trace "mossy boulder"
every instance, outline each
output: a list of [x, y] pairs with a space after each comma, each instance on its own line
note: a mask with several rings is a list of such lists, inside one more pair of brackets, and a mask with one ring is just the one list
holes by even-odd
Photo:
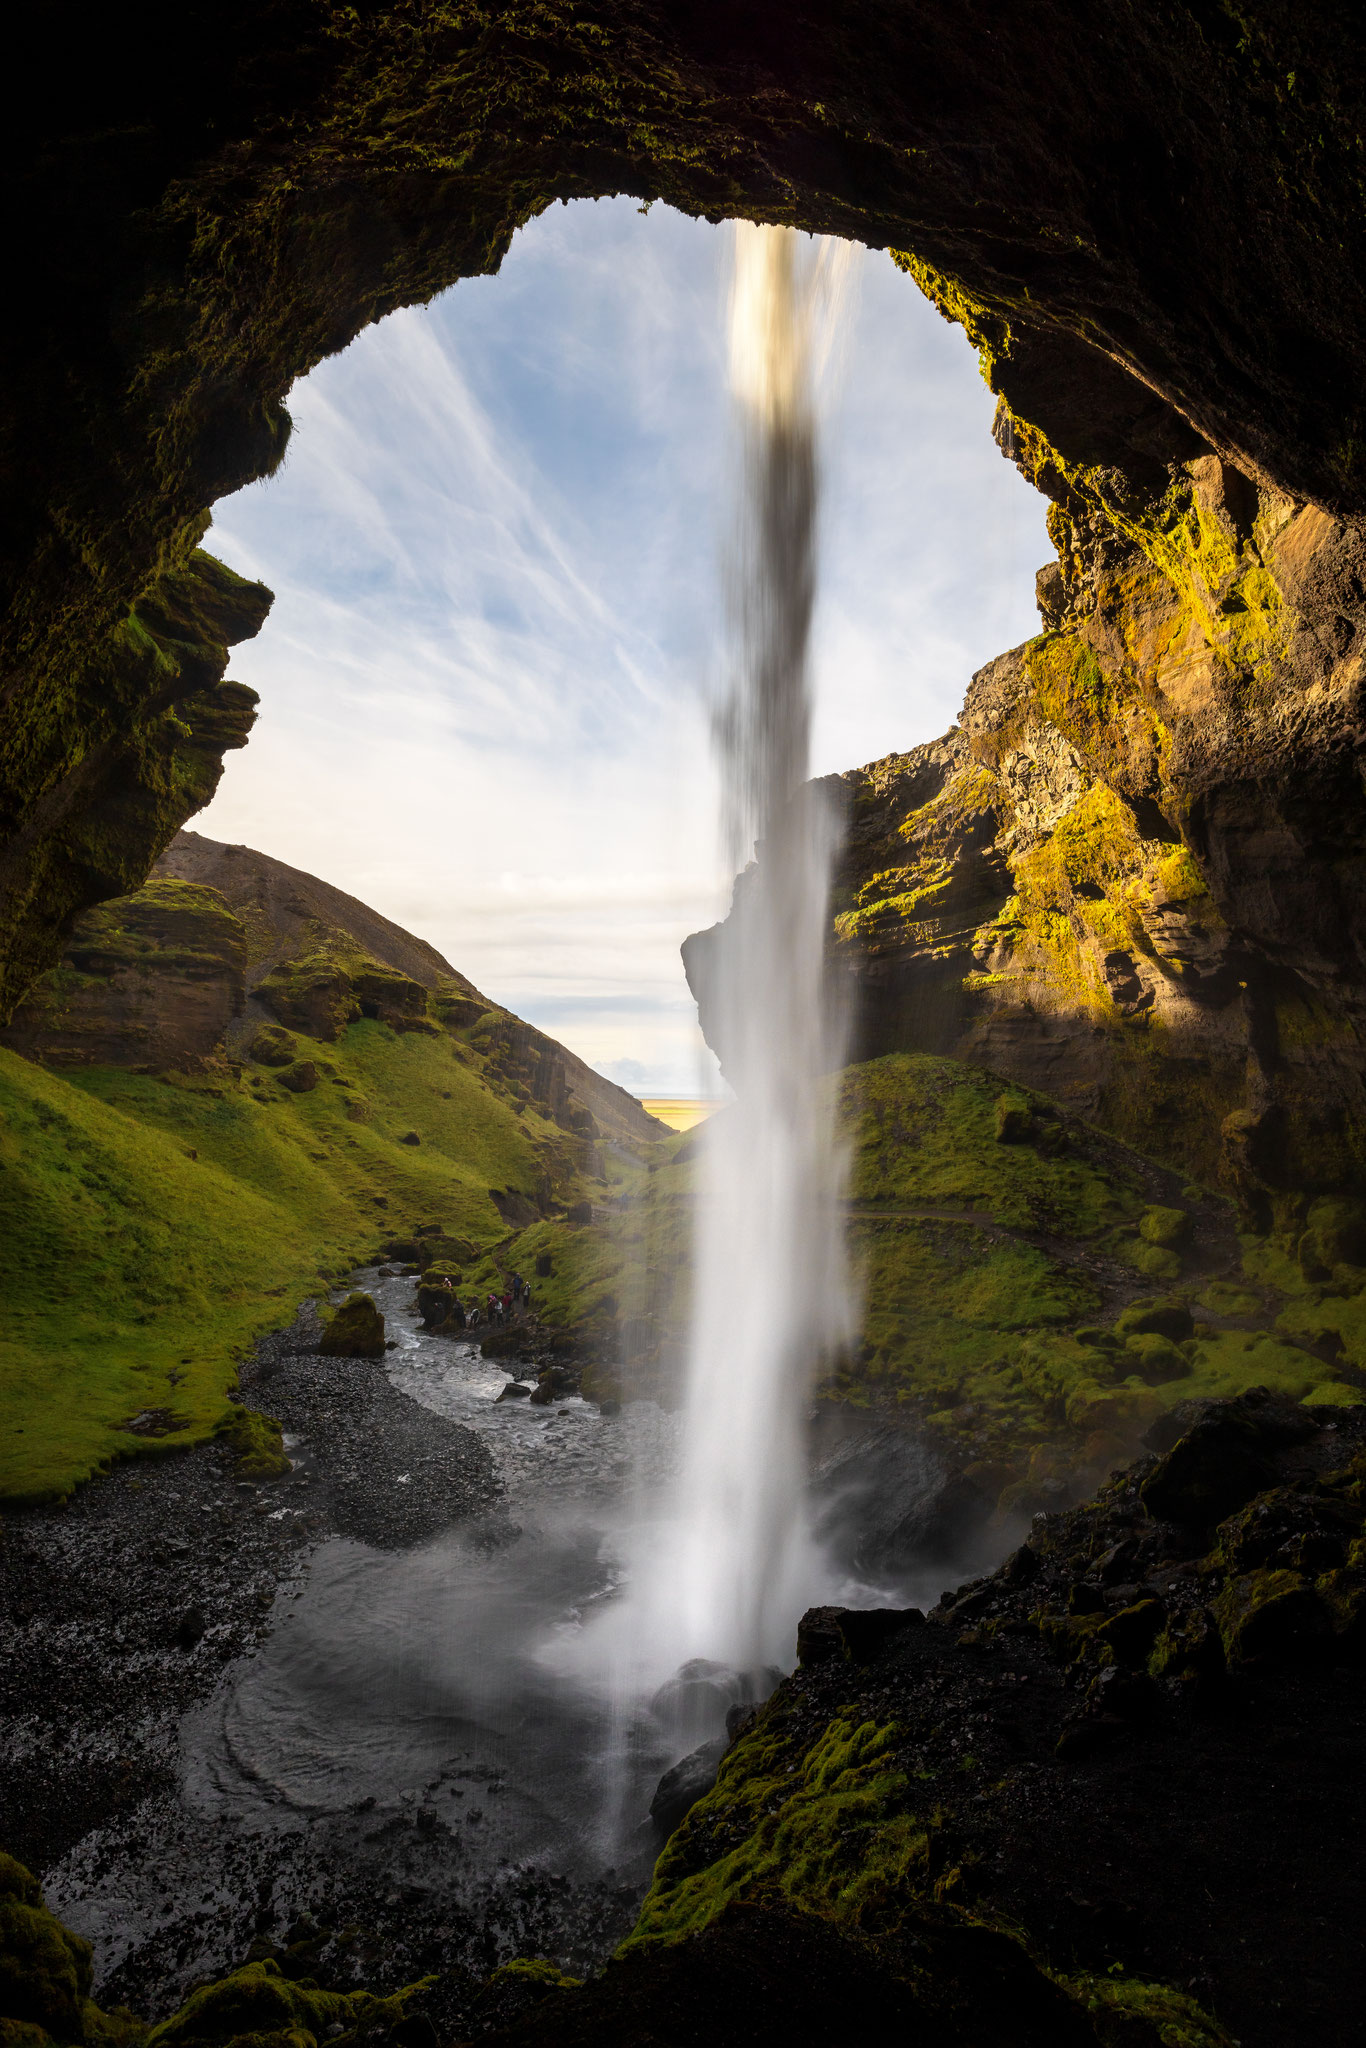
[[1158, 1283], [1170, 1283], [1179, 1279], [1181, 1272], [1181, 1260], [1177, 1252], [1149, 1242], [1142, 1237], [1123, 1234], [1115, 1241], [1115, 1253], [1119, 1259], [1146, 1280]]
[[1264, 1570], [1236, 1577], [1215, 1600], [1214, 1611], [1229, 1665], [1265, 1668], [1302, 1660], [1305, 1654], [1324, 1642], [1331, 1632], [1328, 1616], [1315, 1590], [1299, 1573], [1291, 1570]]
[[1322, 1575], [1315, 1582], [1315, 1592], [1333, 1635], [1343, 1650], [1359, 1653], [1366, 1645], [1366, 1568], [1336, 1570]]
[[1212, 1528], [1273, 1483], [1272, 1454], [1313, 1434], [1316, 1426], [1302, 1407], [1263, 1388], [1255, 1388], [1202, 1414], [1143, 1481], [1139, 1492], [1150, 1516], [1192, 1528]]
[[1314, 1202], [1308, 1211], [1308, 1226], [1296, 1243], [1296, 1257], [1302, 1273], [1309, 1280], [1329, 1278], [1338, 1266], [1366, 1267], [1366, 1205], [1355, 1199], [1326, 1196]]
[[315, 1063], [311, 1060], [304, 1059], [297, 1061], [278, 1074], [279, 1084], [296, 1094], [308, 1093], [317, 1088], [321, 1077]]
[[247, 1058], [270, 1067], [283, 1067], [291, 1065], [299, 1056], [299, 1043], [294, 1034], [277, 1025], [266, 1025], [258, 1032], [247, 1047]]
[[236, 1474], [240, 1479], [264, 1481], [287, 1477], [293, 1468], [283, 1446], [281, 1423], [275, 1418], [244, 1406], [234, 1406], [217, 1433], [237, 1454]]
[[1195, 1329], [1189, 1307], [1171, 1296], [1134, 1301], [1117, 1316], [1114, 1328], [1116, 1337], [1126, 1340], [1132, 1337], [1156, 1334], [1177, 1342], [1190, 1337]]
[[47, 1908], [38, 1881], [16, 1860], [0, 1852], [0, 2042], [7, 2048], [51, 2048], [51, 2043], [81, 2044], [81, 2048], [135, 2048], [144, 2040], [147, 2029], [128, 2012], [103, 2013], [91, 2002], [92, 1954], [90, 1943], [64, 1926]]
[[195, 1990], [175, 2014], [152, 2029], [147, 2048], [223, 2048], [234, 2042], [259, 2048], [265, 2040], [295, 2048], [326, 2039], [331, 2031], [350, 2035], [359, 2028], [378, 2040], [403, 2023], [405, 2002], [419, 1986], [413, 1986], [385, 1999], [363, 1992], [324, 1991], [308, 1980], [296, 1982], [284, 1976], [274, 1959], [250, 1963], [217, 1981]]
[[91, 1945], [68, 1930], [45, 1909], [41, 1889], [29, 1873], [9, 1856], [0, 1856], [0, 2016], [41, 2027], [59, 2041], [80, 2042], [85, 2038], [84, 2008], [92, 1983]]
[[1360, 1537], [1362, 1521], [1361, 1505], [1341, 1496], [1307, 1493], [1300, 1487], [1280, 1487], [1265, 1491], [1220, 1526], [1217, 1535], [1217, 1551], [1231, 1573], [1239, 1574], [1278, 1564], [1315, 1575], [1346, 1564], [1352, 1542]]
[[1179, 1208], [1157, 1205], [1146, 1208], [1138, 1223], [1139, 1235], [1146, 1243], [1169, 1250], [1176, 1250], [1190, 1237], [1192, 1225], [1189, 1213]]
[[383, 1355], [385, 1348], [385, 1320], [370, 1295], [355, 1290], [326, 1320], [318, 1348], [320, 1353], [327, 1356], [377, 1358]]
[[1155, 1332], [1131, 1335], [1126, 1340], [1121, 1368], [1126, 1365], [1148, 1385], [1160, 1385], [1189, 1376], [1191, 1369], [1190, 1361], [1170, 1338]]
[[1034, 1132], [1034, 1118], [1029, 1099], [1019, 1090], [1007, 1090], [997, 1097], [994, 1107], [994, 1133], [996, 1141], [1003, 1144], [1028, 1142]]
[[1169, 1682], [1183, 1692], [1215, 1684], [1225, 1671], [1224, 1647], [1218, 1625], [1209, 1610], [1197, 1609], [1169, 1619], [1154, 1641], [1148, 1660], [1147, 1670], [1154, 1679]]

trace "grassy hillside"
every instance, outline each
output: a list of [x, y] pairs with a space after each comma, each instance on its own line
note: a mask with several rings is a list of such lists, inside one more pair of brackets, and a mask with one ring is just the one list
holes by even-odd
[[[237, 1076], [155, 1076], [96, 1066], [57, 1074], [0, 1049], [0, 1231], [8, 1253], [0, 1275], [0, 1498], [13, 1502], [59, 1495], [116, 1455], [195, 1439], [220, 1420], [240, 1349], [392, 1235], [426, 1227], [486, 1245], [507, 1235], [493, 1191], [531, 1206], [548, 1196], [576, 1200], [589, 1185], [578, 1165], [583, 1150], [534, 1108], [512, 1102], [485, 1078], [483, 1057], [456, 1035], [403, 1032], [363, 1019], [328, 1046], [300, 1042], [319, 1078], [310, 1090], [295, 1093], [277, 1069], [249, 1060]], [[155, 1439], [125, 1426], [148, 1409], [166, 1411], [149, 1425], [169, 1432]]]
[[573, 1211], [605, 1192], [603, 1173], [629, 1177], [665, 1133], [634, 1100], [554, 1042], [488, 1000], [429, 946], [328, 885], [258, 853], [182, 834], [144, 890], [101, 906], [78, 923], [60, 966], [40, 979], [0, 1041], [0, 1228], [9, 1256], [0, 1272], [0, 1502], [58, 1497], [117, 1455], [193, 1442], [221, 1423], [242, 1347], [388, 1240], [440, 1240], [481, 1257], [518, 1222]]
[[[0, 1276], [0, 1501], [52, 1498], [119, 1455], [189, 1443], [220, 1425], [242, 1348], [390, 1239], [463, 1240], [463, 1286], [477, 1293], [517, 1269], [533, 1280], [539, 1316], [582, 1346], [591, 1392], [676, 1397], [690, 1300], [694, 1167], [702, 1133], [612, 1140], [572, 1096], [544, 1048], [503, 1012], [407, 980], [389, 1018], [322, 1016], [319, 1037], [283, 1027], [254, 996], [230, 1031], [235, 1055], [200, 1049], [181, 1072], [92, 1063], [53, 1070], [0, 1048], [0, 1228], [10, 1255]], [[1045, 1505], [1061, 1476], [1084, 1479], [1127, 1457], [1150, 1424], [1175, 1403], [1263, 1382], [1303, 1399], [1355, 1402], [1366, 1379], [1366, 1221], [1333, 1204], [1287, 1210], [1275, 1238], [1239, 1241], [1229, 1205], [985, 1072], [926, 1056], [895, 1055], [848, 1070], [834, 1085], [851, 1153], [849, 1241], [862, 1295], [862, 1336], [822, 1394], [913, 1418], [1009, 1506]], [[204, 1027], [170, 939], [186, 1043]], [[353, 989], [379, 971], [364, 961], [347, 967]], [[120, 960], [107, 970], [122, 991], [133, 969]], [[202, 885], [163, 881], [161, 889], [210, 896]]]
[[[891, 1410], [917, 1422], [1008, 1508], [1055, 1505], [1058, 1484], [1081, 1485], [1132, 1455], [1143, 1433], [1176, 1404], [1263, 1384], [1312, 1403], [1357, 1403], [1366, 1380], [1366, 1234], [1330, 1204], [1287, 1217], [1275, 1238], [1239, 1237], [1232, 1206], [983, 1070], [928, 1056], [893, 1055], [848, 1069], [835, 1084], [851, 1157], [849, 1243], [862, 1301], [860, 1340], [822, 1392], [824, 1398]], [[622, 1180], [618, 1211], [584, 1225], [547, 1219], [498, 1247], [476, 1278], [549, 1260], [550, 1276], [536, 1282], [543, 1317], [596, 1338], [592, 1387], [670, 1397], [676, 1385], [691, 1279], [692, 1166], [697, 1138], [668, 1140], [655, 1163]]]

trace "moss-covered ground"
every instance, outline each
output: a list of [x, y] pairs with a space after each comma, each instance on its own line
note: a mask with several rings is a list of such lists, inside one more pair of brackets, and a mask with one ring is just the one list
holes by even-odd
[[[1132, 1455], [1143, 1433], [1176, 1403], [1228, 1395], [1259, 1383], [1299, 1400], [1356, 1404], [1366, 1368], [1366, 1270], [1339, 1264], [1321, 1285], [1307, 1280], [1290, 1238], [1238, 1238], [1233, 1208], [985, 1071], [930, 1056], [896, 1054], [846, 1070], [836, 1085], [849, 1152], [850, 1244], [861, 1303], [861, 1338], [822, 1390], [825, 1399], [895, 1409], [925, 1426], [1003, 1506], [1032, 1510], [1054, 1500], [1059, 1482], [1089, 1481]], [[466, 1277], [482, 1289], [513, 1269], [531, 1278], [543, 1322], [587, 1342], [590, 1391], [676, 1397], [691, 1278], [690, 1249], [698, 1139], [671, 1139], [650, 1167], [618, 1167], [611, 1200], [588, 1221], [544, 1220], [496, 1245]]]
[[[0, 1051], [0, 1216], [8, 1247], [0, 1360], [0, 1495], [11, 1501], [53, 1497], [120, 1455], [174, 1448], [223, 1426], [239, 1354], [387, 1241], [422, 1232], [469, 1247], [458, 1269], [467, 1299], [523, 1274], [542, 1325], [578, 1345], [591, 1366], [589, 1392], [676, 1398], [690, 1294], [698, 1135], [666, 1137], [642, 1160], [605, 1145], [590, 1147], [600, 1178], [579, 1171], [584, 1145], [508, 1090], [479, 1047], [478, 1030], [402, 1030], [365, 1018], [328, 1043], [267, 1031], [258, 1057], [215, 1076], [157, 1076], [99, 1067], [56, 1074]], [[894, 1408], [921, 1421], [1005, 1506], [1038, 1506], [1060, 1479], [1109, 1469], [1172, 1404], [1265, 1384], [1294, 1398], [1354, 1404], [1366, 1375], [1366, 1271], [1337, 1254], [1366, 1255], [1352, 1221], [1319, 1205], [1269, 1239], [1237, 1239], [1228, 1206], [1168, 1175], [989, 1073], [928, 1056], [894, 1055], [850, 1069], [835, 1084], [850, 1155], [850, 1240], [862, 1305], [861, 1338], [824, 1388], [824, 1398]], [[1175, 1304], [1176, 1324], [1128, 1329], [1120, 1316], [1135, 1295]], [[510, 1197], [548, 1212], [519, 1230], [503, 1220]]]

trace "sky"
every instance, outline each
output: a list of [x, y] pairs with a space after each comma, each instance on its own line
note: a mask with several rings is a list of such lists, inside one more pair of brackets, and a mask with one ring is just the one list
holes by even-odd
[[[219, 504], [207, 547], [277, 593], [263, 633], [235, 650], [228, 674], [261, 693], [258, 726], [191, 830], [257, 848], [344, 888], [436, 946], [483, 990], [640, 1095], [696, 1095], [717, 1091], [678, 958], [682, 938], [725, 913], [732, 876], [721, 857], [708, 711], [723, 668], [721, 609], [735, 443], [724, 365], [730, 230], [624, 199], [556, 205], [519, 232], [498, 276], [462, 281], [428, 305], [389, 316], [293, 387], [291, 445], [279, 473]], [[860, 253], [825, 394], [813, 773], [847, 769], [935, 737], [953, 723], [973, 670], [1038, 630], [1033, 571], [1050, 557], [1042, 500], [1000, 455], [989, 435], [994, 404], [969, 346], [883, 253]]]

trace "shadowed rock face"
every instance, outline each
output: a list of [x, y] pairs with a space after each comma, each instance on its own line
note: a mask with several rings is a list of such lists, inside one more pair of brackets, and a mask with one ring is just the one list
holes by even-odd
[[[1259, 7], [1253, 21], [1196, 4], [1040, 0], [1019, 9], [819, 3], [798, 12], [602, 1], [588, 11], [381, 6], [338, 12], [304, 1], [238, 0], [202, 19], [153, 7], [132, 36], [115, 12], [73, 34], [59, 11], [33, 16], [28, 72], [2, 144], [12, 197], [11, 270], [25, 285], [6, 333], [3, 432], [9, 467], [0, 552], [15, 595], [0, 653], [9, 724], [0, 744], [0, 924], [13, 965], [6, 1002], [48, 961], [79, 906], [129, 888], [211, 786], [211, 764], [185, 775], [183, 735], [156, 725], [166, 706], [208, 686], [128, 645], [129, 626], [180, 586], [213, 500], [276, 466], [289, 433], [283, 398], [293, 378], [385, 312], [497, 265], [516, 226], [557, 198], [628, 191], [716, 218], [740, 212], [915, 252], [927, 287], [966, 316], [988, 352], [1018, 439], [1036, 427], [1063, 462], [1095, 471], [1115, 505], [1210, 448], [1244, 475], [1343, 518], [1366, 510], [1366, 284], [1357, 146], [1363, 65], [1350, 11], [1331, 4]], [[200, 744], [241, 740], [185, 717]], [[214, 635], [219, 654], [250, 625]]]

